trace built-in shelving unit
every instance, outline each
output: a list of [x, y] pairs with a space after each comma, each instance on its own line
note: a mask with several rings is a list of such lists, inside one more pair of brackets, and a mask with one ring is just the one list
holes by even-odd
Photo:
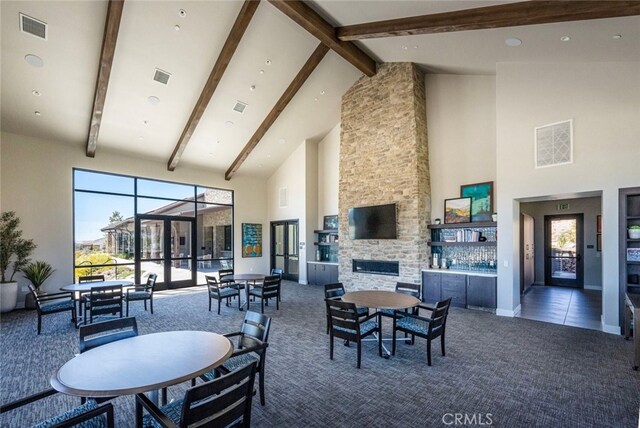
[[325, 229], [323, 230], [315, 230], [314, 232], [317, 236], [317, 241], [313, 243], [317, 247], [315, 260], [318, 262], [323, 262], [338, 263], [338, 229]]
[[431, 248], [431, 266], [464, 271], [489, 272], [497, 272], [497, 222], [474, 222], [472, 223], [438, 224], [433, 224], [428, 226], [431, 231], [431, 240], [428, 244]]
[[620, 219], [619, 223], [620, 235], [620, 251], [619, 255], [620, 261], [620, 321], [622, 326], [622, 308], [624, 308], [624, 299], [625, 293], [640, 293], [640, 261], [632, 260], [635, 258], [628, 250], [640, 252], [640, 239], [635, 239], [629, 238], [628, 230], [629, 226], [636, 225], [640, 225], [640, 187], [634, 188], [620, 189]]

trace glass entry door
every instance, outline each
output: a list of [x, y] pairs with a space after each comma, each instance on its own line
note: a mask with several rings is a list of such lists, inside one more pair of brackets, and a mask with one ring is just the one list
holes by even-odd
[[271, 268], [283, 269], [283, 278], [297, 282], [299, 278], [299, 243], [298, 220], [290, 220], [286, 221], [271, 222]]
[[545, 216], [545, 285], [554, 285], [574, 287], [583, 287], [582, 237], [583, 233], [583, 214], [574, 214], [571, 215]]
[[185, 217], [150, 215], [137, 215], [136, 220], [136, 250], [137, 254], [136, 277], [138, 282], [149, 273], [156, 273], [158, 276], [156, 284], [157, 289], [177, 288], [196, 285], [196, 271], [194, 262], [195, 246], [195, 219], [191, 217]]

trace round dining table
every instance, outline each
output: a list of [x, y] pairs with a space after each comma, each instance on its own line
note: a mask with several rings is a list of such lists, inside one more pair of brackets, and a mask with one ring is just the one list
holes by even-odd
[[[342, 301], [348, 303], [352, 303], [360, 307], [368, 307], [380, 309], [400, 310], [414, 307], [422, 303], [419, 299], [413, 296], [399, 292], [382, 290], [359, 290], [345, 293], [342, 297]], [[384, 358], [388, 359], [390, 356], [390, 351], [385, 347], [383, 342], [382, 346], [385, 352]], [[383, 318], [378, 312], [378, 322], [380, 326]], [[394, 340], [391, 338], [383, 338], [380, 340]], [[397, 340], [408, 340], [404, 338]]]
[[229, 339], [219, 334], [202, 331], [170, 331], [132, 337], [102, 345], [78, 355], [60, 367], [50, 380], [52, 387], [60, 392], [71, 395], [85, 397], [109, 397], [154, 391], [195, 378], [223, 364], [233, 352], [233, 346]]
[[104, 281], [99, 281], [79, 283], [69, 284], [64, 286], [59, 289], [62, 291], [77, 293], [85, 293], [90, 292], [92, 288], [112, 287], [113, 286], [121, 285], [124, 287], [132, 286], [134, 282], [130, 280], [108, 280]]
[[[245, 302], [242, 306], [246, 305], [249, 309], [249, 297], [250, 299], [249, 288], [250, 288], [248, 282], [252, 282], [255, 287], [256, 281], [264, 281], [266, 275], [260, 274], [244, 273], [246, 274], [239, 274], [225, 275], [224, 278], [232, 280], [235, 282], [243, 282], [245, 286]], [[242, 312], [242, 307], [240, 309]]]

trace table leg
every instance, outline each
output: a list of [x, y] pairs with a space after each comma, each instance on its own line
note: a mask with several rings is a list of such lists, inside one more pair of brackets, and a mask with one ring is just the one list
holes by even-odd
[[633, 330], [634, 350], [634, 362], [633, 369], [637, 371], [640, 367], [640, 308], [634, 308], [633, 312], [634, 332]]
[[[243, 308], [246, 304], [247, 310], [249, 310], [249, 287], [248, 280], [244, 282], [245, 294], [245, 302], [241, 304], [240, 308], [238, 309], [243, 312]], [[240, 300], [240, 295], [238, 297]]]

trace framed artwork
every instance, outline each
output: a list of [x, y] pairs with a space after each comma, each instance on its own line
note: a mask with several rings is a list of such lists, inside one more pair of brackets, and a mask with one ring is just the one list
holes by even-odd
[[472, 197], [463, 197], [465, 198], [445, 199], [445, 205], [444, 222], [445, 224], [456, 223], [467, 223], [471, 221]]
[[466, 185], [461, 185], [460, 197], [468, 197], [472, 199], [471, 214], [471, 221], [475, 222], [484, 221], [492, 221], [493, 205], [493, 181]]
[[627, 251], [627, 262], [640, 262], [640, 248], [628, 248]]
[[242, 257], [262, 257], [262, 224], [242, 223]]
[[324, 216], [323, 227], [324, 230], [337, 230], [338, 228], [338, 215], [332, 215], [330, 216]]

